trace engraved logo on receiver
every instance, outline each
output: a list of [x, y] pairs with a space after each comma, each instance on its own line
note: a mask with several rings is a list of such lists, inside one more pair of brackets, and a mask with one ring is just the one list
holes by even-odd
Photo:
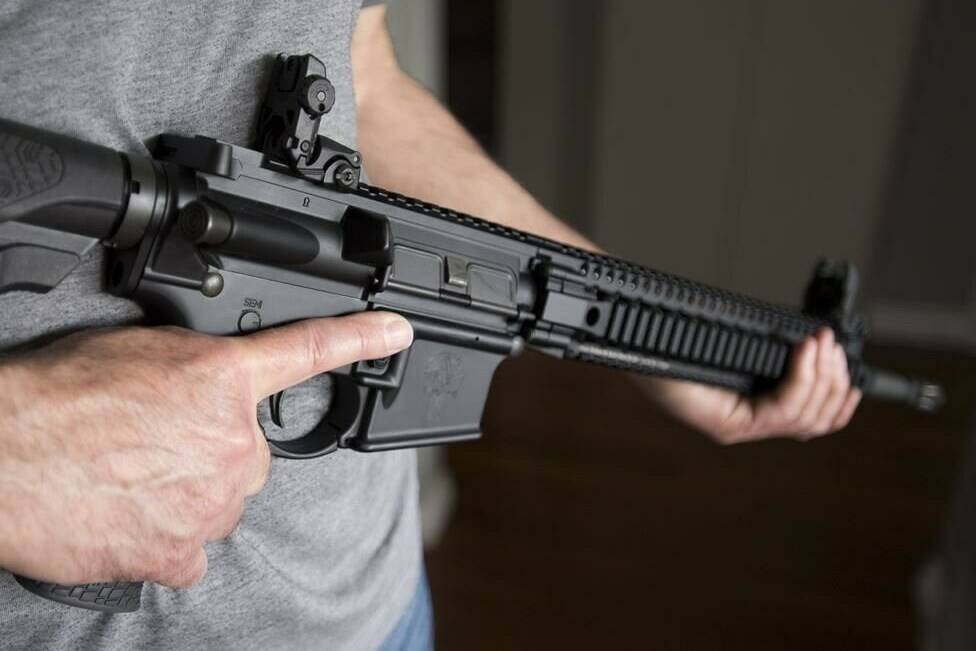
[[64, 164], [59, 154], [51, 147], [13, 135], [0, 134], [0, 208], [49, 189], [58, 184], [62, 178]]
[[427, 414], [427, 421], [432, 422], [437, 420], [448, 399], [455, 399], [459, 393], [464, 376], [463, 362], [460, 356], [450, 352], [441, 352], [428, 358], [424, 371], [424, 390], [428, 397]]

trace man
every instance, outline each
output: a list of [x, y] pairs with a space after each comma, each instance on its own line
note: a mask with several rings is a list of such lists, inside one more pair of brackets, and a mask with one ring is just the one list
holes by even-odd
[[[314, 376], [355, 360], [382, 357], [410, 345], [411, 331], [403, 318], [377, 313], [313, 320], [238, 338], [214, 338], [174, 328], [129, 327], [144, 319], [138, 306], [103, 293], [103, 255], [96, 251], [60, 286], [43, 297], [15, 292], [1, 296], [0, 344], [13, 353], [0, 366], [0, 568], [60, 584], [134, 578], [148, 581], [139, 614], [108, 616], [43, 601], [19, 588], [8, 573], [0, 581], [0, 631], [5, 646], [101, 648], [428, 648], [430, 624], [419, 537], [414, 453], [407, 451], [376, 454], [341, 452], [314, 461], [270, 463], [254, 404], [274, 391], [303, 382], [293, 395], [287, 422], [299, 433], [315, 421], [327, 402], [328, 384]], [[0, 8], [0, 70], [3, 117], [144, 154], [144, 140], [160, 132], [199, 133], [247, 144], [268, 71], [268, 54], [310, 52], [324, 60], [337, 91], [336, 105], [323, 122], [326, 135], [353, 146], [362, 150], [371, 182], [584, 248], [594, 246], [548, 213], [488, 158], [440, 105], [399, 70], [385, 27], [383, 5], [360, 8], [358, 0], [270, 3], [217, 0], [193, 4], [108, 0], [83, 6], [44, 0], [15, 0]], [[752, 401], [710, 387], [642, 379], [661, 406], [724, 443], [778, 434], [806, 438], [845, 426], [860, 394], [849, 388], [843, 356], [827, 330], [797, 348], [789, 378], [774, 394]]]

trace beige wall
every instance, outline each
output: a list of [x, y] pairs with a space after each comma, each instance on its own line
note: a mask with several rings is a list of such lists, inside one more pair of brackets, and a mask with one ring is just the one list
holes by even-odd
[[794, 303], [814, 261], [821, 254], [848, 259], [864, 266], [868, 261], [887, 177], [886, 161], [892, 148], [914, 40], [918, 0], [731, 2], [718, 0], [641, 2], [608, 1], [604, 29], [605, 57], [596, 152], [598, 186], [591, 230], [611, 250], [636, 260], [787, 303]]
[[502, 163], [548, 208], [576, 227], [585, 227], [591, 212], [593, 146], [595, 138], [595, 105], [598, 99], [594, 86], [599, 66], [598, 42], [603, 10], [601, 2], [572, 0], [500, 0], [498, 112], [500, 125], [499, 154]]
[[[899, 154], [893, 165], [869, 289], [885, 321], [897, 321], [898, 328], [914, 321], [934, 334], [976, 344], [976, 192], [972, 191], [976, 166], [976, 86], [973, 82], [973, 63], [976, 59], [976, 3], [971, 0], [931, 0], [923, 17], [923, 34], [911, 81], [912, 89], [898, 148]], [[945, 324], [936, 329], [928, 328], [934, 318]]]
[[822, 255], [852, 260], [863, 270], [865, 296], [860, 306], [870, 316], [876, 339], [945, 346], [976, 346], [976, 259], [971, 252], [974, 233], [972, 75], [976, 5], [972, 0], [653, 0], [504, 1], [500, 118], [502, 162], [543, 202], [614, 253], [653, 266], [795, 306], [813, 263]]

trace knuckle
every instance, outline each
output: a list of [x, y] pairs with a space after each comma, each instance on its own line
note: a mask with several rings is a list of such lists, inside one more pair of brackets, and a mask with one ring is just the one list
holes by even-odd
[[818, 356], [816, 367], [816, 374], [818, 378], [825, 376], [829, 377], [832, 373], [833, 361], [833, 357], [830, 353], [824, 352], [822, 348]]
[[849, 391], [851, 386], [850, 377], [846, 369], [842, 369], [835, 386], [837, 392], [842, 395], [846, 395]]
[[185, 494], [179, 511], [182, 521], [181, 526], [183, 530], [182, 535], [179, 539], [174, 538], [170, 544], [176, 545], [184, 538], [197, 534], [223, 510], [223, 498], [214, 487], [202, 488], [202, 481], [201, 487], [189, 490]]
[[161, 544], [148, 561], [148, 578], [158, 582], [166, 583], [174, 580], [182, 573], [194, 554], [194, 546], [187, 541], [171, 538]]
[[797, 422], [802, 415], [802, 405], [796, 402], [791, 402], [784, 405], [781, 409], [781, 421], [785, 424], [793, 424]]
[[[224, 452], [224, 463], [223, 474], [228, 477], [235, 477], [239, 480], [237, 484], [233, 484], [234, 490], [225, 495], [225, 503], [237, 498], [239, 493], [247, 489], [256, 482], [260, 481], [257, 487], [263, 486], [270, 471], [270, 450], [264, 440], [263, 436], [251, 426], [236, 428], [235, 433], [231, 436]], [[233, 485], [228, 482], [222, 482], [227, 490]], [[239, 485], [240, 478], [244, 478], [244, 486]], [[233, 472], [227, 472], [227, 466], [233, 468]]]
[[182, 569], [188, 559], [192, 555], [193, 547], [188, 541], [179, 540], [171, 543], [165, 547], [162, 560], [165, 567], [170, 570], [177, 570]]
[[195, 482], [193, 488], [187, 489], [179, 511], [184, 520], [185, 529], [176, 541], [200, 537], [207, 527], [212, 526], [212, 522], [224, 514], [237, 497], [237, 491], [232, 482], [226, 479], [227, 473], [221, 473], [221, 479]]
[[330, 338], [326, 336], [321, 328], [314, 327], [312, 323], [303, 321], [300, 325], [300, 339], [302, 348], [301, 353], [305, 359], [309, 361], [312, 365], [317, 367], [326, 363], [332, 356], [332, 347]]
[[241, 511], [236, 511], [230, 514], [227, 514], [211, 526], [206, 537], [208, 541], [217, 541], [225, 539], [231, 535], [236, 528], [240, 520]]
[[802, 412], [793, 423], [793, 429], [798, 433], [805, 434], [813, 430], [817, 422], [817, 418], [808, 412]]
[[204, 499], [204, 520], [201, 525], [208, 524], [218, 517], [226, 513], [236, 496], [236, 491], [229, 485], [225, 482], [219, 482], [211, 490], [207, 498]]
[[808, 395], [815, 390], [820, 377], [815, 365], [811, 364], [804, 369], [800, 376], [799, 381], [800, 386], [804, 394]]
[[197, 569], [196, 564], [188, 566], [186, 571], [182, 572], [175, 583], [180, 587], [187, 588], [194, 586], [203, 578], [203, 572]]
[[371, 348], [371, 340], [368, 329], [360, 324], [356, 324], [353, 330], [352, 336], [354, 349], [356, 358], [362, 358], [367, 357]]
[[848, 374], [834, 373], [833, 377], [830, 380], [830, 392], [833, 397], [844, 395], [847, 391], [849, 381], [845, 376]]
[[197, 559], [199, 553], [198, 548], [192, 548], [186, 558], [178, 565], [174, 567], [168, 579], [169, 583], [175, 587], [189, 587], [197, 583], [202, 577], [202, 571]]
[[813, 384], [816, 377], [816, 372], [815, 365], [811, 363], [804, 363], [799, 366], [797, 374], [797, 384], [805, 388]]
[[834, 380], [834, 375], [831, 369], [827, 365], [818, 366], [814, 374], [813, 381], [813, 385], [817, 391], [826, 391], [829, 386]]
[[208, 492], [207, 491], [203, 480], [184, 481], [175, 489], [176, 495], [168, 505], [173, 513], [184, 514], [192, 516], [201, 510], [201, 506], [204, 502]]
[[834, 430], [840, 430], [846, 427], [849, 423], [852, 417], [852, 413], [843, 413], [834, 421], [833, 426]]
[[809, 433], [814, 433], [818, 426], [820, 419], [819, 414], [813, 413], [802, 418], [802, 429]]
[[247, 464], [258, 455], [257, 437], [254, 436], [252, 429], [249, 425], [240, 424], [230, 428], [227, 433], [221, 446], [222, 461], [236, 465]]

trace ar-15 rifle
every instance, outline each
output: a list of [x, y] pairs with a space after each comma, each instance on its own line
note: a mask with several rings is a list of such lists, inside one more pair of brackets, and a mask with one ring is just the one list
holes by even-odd
[[[584, 251], [362, 183], [360, 154], [318, 134], [320, 118], [331, 109], [335, 96], [324, 66], [315, 56], [278, 56], [257, 125], [256, 151], [201, 136], [160, 135], [150, 159], [0, 119], [0, 291], [22, 289], [43, 292], [58, 284], [96, 242], [110, 248], [108, 289], [138, 301], [155, 320], [217, 335], [244, 333], [302, 319], [380, 309], [398, 312], [411, 321], [416, 337], [411, 348], [388, 359], [360, 362], [335, 371], [332, 408], [317, 426], [297, 440], [268, 441], [274, 455], [304, 460], [346, 447], [365, 452], [476, 439], [492, 375], [501, 361], [527, 347], [557, 357], [581, 360], [643, 373], [707, 383], [747, 393], [768, 389], [784, 376], [791, 347], [826, 324], [846, 351], [852, 382], [869, 397], [893, 400], [924, 410], [936, 410], [943, 400], [940, 387], [868, 367], [862, 360], [864, 322], [852, 311], [858, 276], [849, 264], [820, 263], [799, 313], [603, 255]], [[17, 577], [25, 587], [45, 597], [84, 608], [113, 612], [137, 610], [142, 583], [126, 582], [63, 586]], [[273, 420], [281, 423], [281, 394], [270, 399]]]

